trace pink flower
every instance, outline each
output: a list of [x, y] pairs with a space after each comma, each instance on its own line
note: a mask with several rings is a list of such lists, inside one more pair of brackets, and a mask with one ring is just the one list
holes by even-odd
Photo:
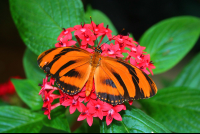
[[113, 117], [115, 120], [122, 121], [121, 115], [117, 112], [119, 112], [124, 109], [124, 105], [118, 105], [114, 106], [108, 111], [103, 114], [106, 115], [106, 124], [109, 125], [111, 125], [109, 124], [113, 121]]
[[72, 46], [76, 44], [76, 41], [72, 40], [68, 40], [70, 41], [63, 39], [62, 42], [59, 42], [55, 44], [55, 47], [63, 47]]
[[128, 39], [130, 38], [128, 36], [118, 35], [113, 38], [115, 40], [115, 44], [126, 44], [124, 45], [129, 44], [130, 44], [130, 41]]
[[102, 101], [98, 99], [96, 100], [90, 100], [87, 104], [87, 106], [89, 110], [88, 109], [89, 113], [95, 114], [92, 116], [97, 117], [99, 117], [102, 121], [103, 117], [103, 110], [106, 111], [104, 110], [108, 109], [103, 101]]
[[49, 91], [50, 92], [44, 91], [45, 93], [45, 98], [43, 100], [44, 103], [43, 104], [42, 110], [43, 110], [45, 115], [48, 115], [48, 118], [51, 119], [50, 116], [50, 114], [51, 110], [52, 110], [58, 106], [60, 106], [60, 103], [59, 103], [52, 105], [51, 104], [54, 100], [55, 99], [60, 98], [60, 96], [58, 95], [52, 94], [55, 90], [56, 89]]
[[135, 59], [131, 58], [130, 59], [130, 63], [138, 68], [147, 74], [150, 74], [146, 68], [145, 69], [144, 64], [147, 64], [145, 62], [141, 63], [137, 63]]
[[99, 24], [95, 24], [92, 20], [91, 25], [91, 30], [94, 30], [94, 33], [97, 37], [102, 35], [106, 33], [105, 32], [106, 28], [102, 25], [105, 25], [103, 23]]
[[[152, 69], [155, 69], [155, 66], [154, 66], [152, 61], [150, 61], [150, 55], [148, 54], [146, 55], [145, 56], [145, 62], [141, 64], [144, 68], [148, 68], [151, 73], [153, 76], [153, 72]], [[150, 73], [146, 73], [149, 74], [150, 74]]]
[[85, 24], [85, 23], [82, 25], [83, 24], [74, 26], [75, 31], [74, 35], [76, 35], [80, 38], [85, 35], [91, 36], [89, 35], [94, 35], [92, 31], [89, 29], [91, 29], [91, 25], [89, 24]]
[[74, 28], [66, 28], [68, 29], [63, 28], [63, 30], [60, 34], [57, 39], [57, 41], [62, 41], [64, 39], [72, 39], [72, 35], [71, 32], [74, 31]]
[[96, 39], [95, 35], [89, 35], [83, 34], [85, 35], [80, 35], [79, 38], [82, 39], [81, 45], [82, 44], [84, 46], [86, 46], [88, 44], [92, 46], [94, 46], [94, 40], [96, 40]]
[[[0, 97], [3, 101], [8, 102], [10, 102], [12, 99], [12, 95], [16, 93], [15, 88], [13, 84], [10, 79], [4, 83], [1, 83], [0, 86]], [[21, 77], [19, 76], [13, 76], [10, 78], [21, 79]]]
[[[54, 99], [60, 98], [60, 96], [55, 94], [51, 94], [56, 90], [52, 90], [48, 92], [46, 90], [45, 93], [45, 98], [43, 100], [44, 104], [43, 102], [43, 107], [49, 107], [47, 108], [51, 107], [51, 103], [55, 100]], [[49, 110], [50, 110], [50, 109], [49, 108]]]
[[68, 99], [68, 95], [62, 92], [63, 91], [59, 89], [60, 97], [59, 102], [60, 100], [60, 104], [61, 104], [66, 100]]
[[129, 37], [128, 36], [118, 35], [113, 38], [115, 40], [115, 44], [119, 44], [119, 50], [121, 53], [125, 53], [129, 51], [124, 49], [126, 48], [124, 47], [127, 47], [133, 45], [132, 41], [131, 43]]
[[58, 103], [55, 104], [48, 108], [44, 107], [42, 107], [42, 111], [44, 111], [44, 114], [48, 116], [48, 119], [51, 119], [50, 114], [51, 110], [55, 109], [57, 107], [61, 105]]
[[103, 56], [107, 56], [115, 58], [118, 57], [124, 57], [120, 51], [119, 52], [120, 47], [119, 49], [119, 44], [112, 45], [114, 44], [112, 42], [110, 45], [106, 44], [103, 44], [103, 46], [101, 48], [103, 52], [102, 53]]
[[85, 119], [87, 119], [87, 122], [89, 126], [92, 126], [93, 122], [93, 115], [92, 114], [88, 112], [88, 108], [84, 107], [83, 110], [79, 116], [77, 120], [77, 121], [81, 121]]
[[[7, 82], [0, 84], [0, 96], [3, 96], [7, 94], [14, 94], [15, 92], [15, 88], [11, 81], [9, 79]], [[10, 78], [20, 79], [22, 77], [18, 76], [14, 76]]]
[[108, 28], [108, 24], [104, 32], [104, 33], [108, 38], [110, 41], [112, 37], [112, 35], [111, 33], [113, 32]]
[[129, 105], [132, 105], [133, 104], [133, 100], [130, 100], [129, 103]]
[[135, 59], [137, 63], [141, 63], [144, 62], [145, 58], [146, 58], [142, 51], [137, 51], [135, 52], [128, 52], [129, 55], [135, 58]]
[[80, 112], [82, 112], [82, 111], [85, 106], [83, 103], [80, 103], [84, 100], [80, 99], [75, 99], [72, 97], [70, 97], [62, 103], [62, 105], [68, 107], [66, 106], [70, 106], [69, 110], [71, 115], [73, 113], [74, 113], [76, 109]]
[[84, 49], [91, 53], [94, 53], [94, 49], [88, 48]]
[[42, 98], [44, 96], [46, 88], [47, 89], [56, 89], [58, 88], [51, 86], [54, 85], [54, 80], [52, 79], [51, 78], [49, 83], [48, 80], [48, 76], [47, 74], [45, 79], [43, 79], [43, 84], [40, 84], [38, 85], [42, 87], [39, 93], [39, 95], [42, 95]]

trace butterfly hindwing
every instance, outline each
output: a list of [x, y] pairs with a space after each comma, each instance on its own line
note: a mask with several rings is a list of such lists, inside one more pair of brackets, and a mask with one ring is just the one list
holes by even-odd
[[90, 61], [91, 55], [90, 53], [85, 50], [79, 48], [69, 47], [63, 47], [59, 48], [54, 48], [46, 51], [39, 55], [38, 60], [38, 65], [45, 71], [50, 75], [56, 79], [56, 82], [59, 88], [64, 92], [72, 95], [78, 93], [82, 88], [88, 79], [91, 68], [89, 61]]
[[119, 92], [117, 87], [110, 76], [107, 74], [107, 70], [105, 70], [101, 67], [103, 66], [98, 66], [100, 67], [97, 67], [94, 75], [95, 87], [95, 91], [96, 93], [98, 98], [103, 101], [111, 104], [114, 105], [123, 103], [124, 99], [120, 93]]

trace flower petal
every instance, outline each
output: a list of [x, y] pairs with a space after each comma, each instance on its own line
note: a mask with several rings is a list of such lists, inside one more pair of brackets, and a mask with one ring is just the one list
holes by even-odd
[[85, 119], [87, 116], [86, 115], [82, 115], [82, 112], [77, 119], [77, 121], [81, 121]]
[[120, 112], [122, 109], [123, 111], [124, 105], [117, 105], [115, 106], [114, 107], [114, 108], [116, 112]]
[[103, 118], [103, 112], [102, 111], [98, 111], [98, 113], [97, 113], [99, 118], [102, 120]]
[[113, 120], [113, 117], [108, 115], [106, 117], [106, 122], [107, 126], [110, 125]]
[[77, 107], [77, 109], [80, 113], [81, 112], [85, 109], [85, 105], [82, 103], [80, 101]]
[[93, 117], [92, 116], [88, 116], [87, 118], [87, 122], [90, 127], [93, 123]]
[[75, 112], [76, 108], [76, 106], [71, 105], [69, 109], [71, 115], [72, 114]]
[[122, 121], [122, 118], [120, 114], [116, 112], [112, 115], [115, 120]]
[[64, 106], [70, 106], [72, 104], [72, 100], [71, 99], [67, 99], [61, 104]]

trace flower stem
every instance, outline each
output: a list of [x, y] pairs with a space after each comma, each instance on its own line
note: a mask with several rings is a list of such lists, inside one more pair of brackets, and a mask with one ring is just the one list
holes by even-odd
[[75, 36], [79, 45], [79, 48], [81, 46], [80, 39], [76, 34]]
[[99, 46], [105, 36], [105, 35], [106, 34], [102, 35], [101, 39], [98, 44], [98, 46]]

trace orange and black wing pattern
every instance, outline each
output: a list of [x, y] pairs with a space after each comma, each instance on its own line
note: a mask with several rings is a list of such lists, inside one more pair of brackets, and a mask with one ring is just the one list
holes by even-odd
[[148, 98], [156, 94], [157, 92], [157, 88], [155, 84], [151, 78], [141, 70], [127, 62], [120, 60], [108, 57], [101, 57], [100, 65], [98, 66], [94, 76], [95, 82], [95, 87], [96, 93], [99, 99], [103, 101], [105, 101], [114, 105], [123, 103], [125, 101], [131, 100]]
[[55, 78], [57, 84], [60, 89], [65, 93], [70, 94], [68, 95], [73, 95], [81, 91], [82, 88], [88, 80], [91, 69], [90, 61], [91, 55], [92, 54], [87, 51], [79, 48], [73, 47], [61, 47], [57, 48], [53, 48], [46, 51], [39, 55], [37, 60], [39, 67], [45, 71], [50, 75]]

